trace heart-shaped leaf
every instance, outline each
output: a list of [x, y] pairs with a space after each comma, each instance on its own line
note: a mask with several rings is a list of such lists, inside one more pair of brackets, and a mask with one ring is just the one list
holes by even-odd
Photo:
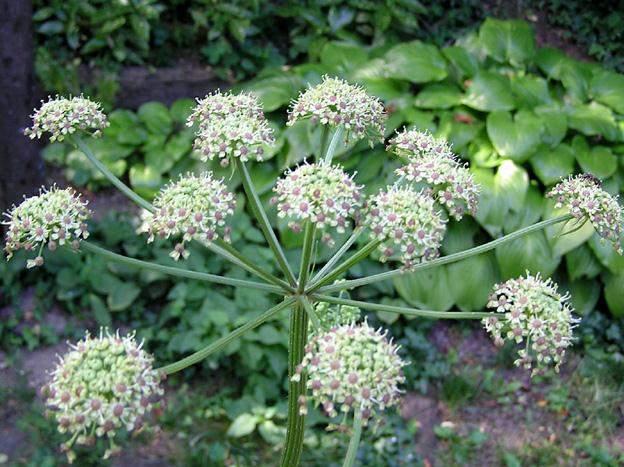
[[529, 111], [518, 111], [513, 119], [509, 112], [501, 111], [489, 113], [486, 123], [487, 132], [494, 146], [499, 154], [519, 162], [523, 162], [534, 153], [541, 141], [541, 137], [542, 127], [541, 120]]
[[569, 126], [586, 135], [593, 136], [602, 136], [611, 141], [615, 141], [621, 136], [621, 131], [618, 126], [611, 110], [607, 107], [596, 102], [593, 102], [587, 105], [577, 105], [569, 107], [567, 113]]
[[524, 21], [518, 20], [499, 20], [492, 18], [487, 18], [482, 25], [479, 31], [479, 40], [487, 52], [490, 57], [500, 62], [507, 62], [517, 66], [522, 65], [532, 59], [535, 54], [535, 39], [534, 34], [529, 24]]
[[406, 80], [415, 83], [423, 83], [442, 80], [447, 76], [446, 61], [436, 46], [417, 41], [412, 42], [403, 43], [393, 47], [384, 55], [384, 73], [386, 78]]
[[509, 81], [505, 76], [495, 73], [487, 71], [479, 71], [468, 84], [467, 92], [463, 100], [464, 104], [477, 110], [489, 112], [500, 110], [511, 110], [515, 108], [515, 102]]
[[416, 106], [419, 107], [429, 109], [445, 109], [459, 105], [463, 95], [461, 91], [455, 86], [451, 84], [436, 84], [426, 85], [416, 97], [415, 102]]
[[624, 75], [604, 70], [602, 70], [593, 76], [590, 85], [590, 91], [592, 96], [595, 100], [608, 106], [620, 114], [624, 114]]
[[544, 145], [539, 148], [535, 154], [531, 157], [530, 162], [534, 172], [542, 183], [547, 186], [560, 182], [561, 178], [573, 173], [575, 164], [575, 157], [573, 149], [568, 144], [561, 144], [553, 149], [551, 149]]

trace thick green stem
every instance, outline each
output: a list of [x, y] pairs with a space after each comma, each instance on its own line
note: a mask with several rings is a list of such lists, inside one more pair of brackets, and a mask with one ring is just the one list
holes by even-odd
[[315, 232], [315, 225], [310, 221], [306, 221], [304, 229], [304, 237], [298, 282], [298, 294], [303, 292], [309, 276], [310, 268], [310, 262], [312, 254]]
[[357, 227], [349, 238], [315, 276], [311, 279], [311, 283], [315, 283], [321, 280], [333, 267], [342, 257], [346, 252], [353, 244], [357, 239], [362, 232], [363, 232], [363, 228]]
[[305, 352], [305, 347], [307, 339], [307, 328], [308, 316], [302, 309], [301, 305], [297, 304], [293, 309], [291, 314], [288, 369], [289, 379], [288, 414], [286, 439], [281, 461], [281, 467], [296, 467], [300, 464], [300, 460], [303, 448], [304, 429], [305, 415], [300, 414], [300, 397], [304, 396], [306, 391], [306, 379], [303, 374], [299, 382], [292, 381], [291, 379], [302, 360]]
[[206, 358], [213, 353], [222, 349], [235, 339], [262, 324], [271, 318], [279, 312], [290, 306], [297, 300], [291, 297], [284, 300], [283, 302], [268, 310], [256, 318], [241, 326], [227, 335], [221, 338], [204, 348], [178, 361], [158, 369], [167, 375], [175, 373], [197, 363]]
[[355, 463], [356, 456], [360, 441], [362, 430], [362, 417], [360, 411], [356, 411], [354, 417], [354, 423], [352, 435], [349, 444], [346, 456], [342, 467], [353, 467]]
[[342, 139], [343, 133], [343, 127], [339, 126], [333, 135], [326, 153], [324, 159], [324, 164], [331, 164], [338, 142]]
[[359, 307], [359, 308], [401, 314], [408, 316], [429, 318], [436, 319], [482, 319], [493, 315], [492, 313], [480, 312], [438, 311], [414, 309], [414, 308], [386, 305], [330, 296], [322, 294], [312, 294], [311, 297], [316, 300], [335, 304]]
[[223, 256], [227, 259], [268, 282], [278, 286], [290, 293], [295, 292], [294, 288], [284, 281], [274, 276], [256, 265], [241, 253], [226, 242], [218, 240], [212, 244], [205, 245], [211, 250]]
[[155, 210], [152, 204], [145, 200], [126, 185], [107, 168], [93, 153], [90, 149], [79, 136], [71, 135], [67, 139], [75, 145], [108, 180], [125, 195], [139, 206], [151, 212]]
[[346, 290], [373, 283], [390, 279], [411, 272], [419, 271], [430, 268], [459, 261], [491, 250], [501, 245], [509, 242], [528, 234], [558, 223], [568, 221], [574, 217], [569, 214], [565, 214], [554, 218], [548, 219], [524, 228], [492, 241], [487, 243], [467, 250], [442, 257], [415, 265], [409, 272], [402, 269], [398, 269], [358, 279], [345, 281], [320, 288], [320, 292], [324, 293], [328, 293], [341, 290]]
[[82, 250], [93, 252], [113, 261], [131, 266], [163, 273], [168, 275], [231, 286], [252, 288], [280, 295], [284, 295], [284, 290], [280, 287], [262, 283], [232, 278], [201, 272], [187, 270], [180, 268], [167, 266], [140, 260], [115, 253], [83, 240], [80, 244]]
[[373, 240], [367, 244], [361, 249], [355, 253], [324, 277], [313, 283], [306, 290], [307, 293], [312, 293], [324, 285], [332, 282], [339, 277], [342, 273], [346, 271], [354, 265], [366, 258], [379, 246], [380, 242], [377, 240]]
[[235, 158], [236, 167], [241, 177], [244, 189], [246, 193], [252, 210], [258, 221], [260, 227], [266, 239], [269, 246], [273, 252], [279, 265], [291, 286], [296, 286], [296, 280], [283, 251], [267, 217], [257, 193], [254, 187], [249, 173], [244, 163], [239, 158]]

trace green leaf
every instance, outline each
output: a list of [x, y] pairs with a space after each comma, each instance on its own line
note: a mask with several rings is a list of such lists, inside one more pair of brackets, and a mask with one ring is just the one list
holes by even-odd
[[589, 245], [592, 250], [601, 264], [614, 274], [624, 274], [624, 255], [619, 255], [614, 249], [612, 244], [603, 239], [596, 233], [589, 239]]
[[[590, 222], [585, 222], [582, 227], [577, 229], [578, 225], [574, 222], [570, 221], [564, 225], [560, 224], [551, 226], [546, 229], [546, 233], [552, 248], [554, 255], [563, 255], [577, 248], [588, 240], [594, 233], [594, 228]], [[570, 233], [565, 233], [570, 231]]]
[[531, 157], [530, 162], [533, 170], [539, 179], [544, 185], [549, 186], [559, 182], [561, 178], [573, 173], [575, 164], [575, 157], [573, 149], [568, 144], [561, 144], [550, 150], [547, 146], [540, 146], [536, 153]]
[[447, 59], [448, 60], [458, 76], [460, 80], [465, 77], [471, 78], [479, 71], [479, 64], [477, 59], [474, 55], [464, 48], [459, 46], [450, 46], [442, 49], [442, 52]]
[[585, 139], [581, 136], [577, 135], [572, 141], [572, 147], [576, 155], [576, 159], [584, 172], [592, 174], [601, 179], [607, 178], [614, 174], [617, 169], [617, 158], [607, 146], [595, 146], [590, 149]]
[[605, 70], [602, 70], [593, 76], [590, 85], [590, 92], [592, 97], [597, 101], [610, 107], [620, 114], [624, 114], [624, 75]]
[[489, 253], [484, 255], [474, 256], [457, 263], [452, 264], [448, 266], [448, 276], [449, 284], [453, 284], [451, 289], [454, 300], [459, 309], [463, 311], [467, 311], [482, 310], [486, 306], [491, 289], [497, 280], [496, 267], [493, 254]]
[[487, 71], [480, 71], [474, 77], [468, 85], [467, 92], [463, 100], [464, 104], [477, 110], [489, 112], [500, 110], [513, 110], [516, 106], [509, 81], [505, 76], [495, 73]]
[[569, 252], [565, 256], [566, 266], [568, 275], [571, 280], [575, 281], [583, 277], [591, 279], [597, 276], [602, 271], [602, 266], [587, 244], [584, 244]]
[[227, 430], [226, 435], [230, 437], [239, 438], [251, 434], [255, 430], [256, 426], [260, 420], [258, 416], [247, 413], [243, 413], [236, 418]]
[[486, 125], [487, 131], [491, 141], [498, 153], [502, 156], [508, 157], [518, 162], [523, 162], [534, 153], [541, 141], [542, 124], [540, 119], [530, 112], [522, 110], [517, 112], [513, 120], [510, 112], [500, 111], [496, 111], [489, 114], [487, 118]]
[[553, 147], [557, 146], [565, 137], [567, 130], [567, 116], [563, 110], [557, 105], [550, 106], [539, 106], [534, 108], [533, 112], [540, 118], [543, 125], [543, 130], [542, 138], [543, 142]]
[[521, 209], [511, 209], [506, 213], [504, 221], [504, 232], [509, 233], [536, 223], [541, 217], [544, 210], [544, 198], [542, 193], [534, 182], [529, 185], [525, 195], [523, 204]]
[[351, 70], [368, 61], [368, 54], [362, 46], [351, 43], [343, 42], [328, 42], [323, 46], [320, 57], [321, 63], [331, 69], [345, 71]]
[[611, 141], [615, 141], [620, 137], [621, 132], [614, 118], [612, 111], [607, 107], [595, 102], [585, 105], [577, 105], [569, 107], [567, 113], [569, 126], [588, 136], [602, 136]]
[[560, 80], [565, 88], [575, 101], [580, 102], [586, 101], [588, 97], [590, 81], [592, 77], [592, 72], [591, 68], [588, 64], [576, 61], [567, 56], [561, 50], [546, 47], [539, 50], [535, 59], [536, 63], [544, 72], [550, 78]]
[[476, 138], [481, 132], [484, 127], [483, 123], [468, 112], [463, 112], [458, 111], [454, 112], [444, 112], [440, 113], [437, 131], [435, 131], [436, 136], [445, 138], [453, 147], [455, 151], [459, 151]]
[[443, 108], [444, 109], [454, 107], [460, 104], [462, 99], [462, 91], [452, 84], [436, 84], [426, 85], [416, 97], [415, 102], [416, 106], [419, 107], [429, 109]]
[[192, 112], [192, 110], [196, 103], [193, 99], [185, 98], [176, 100], [171, 106], [170, 111], [170, 115], [174, 122], [181, 125], [185, 125], [188, 118]]
[[88, 296], [89, 300], [90, 310], [93, 314], [96, 321], [100, 326], [110, 326], [112, 323], [112, 319], [108, 309], [100, 297], [95, 294], [91, 293]]
[[525, 21], [517, 20], [499, 20], [491, 18], [487, 18], [482, 25], [479, 31], [479, 40], [489, 56], [500, 62], [507, 62], [517, 66], [522, 65], [532, 59], [535, 54], [535, 38], [531, 27]]
[[406, 273], [394, 279], [394, 285], [399, 295], [412, 306], [424, 309], [445, 311], [451, 308], [454, 302], [454, 297], [449, 292], [451, 285], [449, 281], [447, 267], [438, 267], [436, 268], [414, 273]]
[[144, 123], [149, 132], [158, 135], [168, 135], [172, 129], [172, 119], [166, 106], [158, 102], [149, 102], [140, 106], [137, 112], [138, 116]]
[[571, 296], [571, 302], [575, 312], [578, 315], [584, 316], [594, 309], [601, 295], [601, 286], [599, 281], [595, 280], [579, 280], [577, 281], [569, 282], [568, 286]]
[[385, 55], [384, 73], [386, 78], [400, 79], [409, 81], [413, 83], [423, 83], [442, 80], [447, 76], [446, 63], [444, 58], [437, 48], [433, 45], [423, 43], [419, 41], [414, 41], [397, 45], [390, 49]]
[[504, 280], [522, 275], [527, 271], [534, 273], [540, 272], [548, 277], [555, 271], [562, 257], [555, 256], [543, 232], [539, 231], [524, 236], [511, 242], [502, 245], [496, 248], [496, 255], [502, 278]]
[[606, 278], [605, 285], [604, 294], [609, 310], [615, 317], [620, 318], [624, 317], [624, 274], [617, 275], [610, 275]]
[[142, 291], [138, 286], [131, 282], [121, 282], [118, 287], [117, 287], [110, 292], [107, 298], [107, 303], [110, 310], [114, 312], [125, 310], [133, 303], [140, 293]]
[[129, 174], [130, 183], [135, 192], [144, 197], [150, 199], [154, 197], [162, 185], [163, 183], [163, 178], [157, 169], [151, 166], [145, 166], [138, 164], [131, 167]]
[[291, 74], [282, 73], [280, 74], [254, 80], [244, 85], [245, 90], [253, 93], [259, 98], [266, 112], [270, 112], [288, 105], [297, 95], [303, 87], [301, 79]]
[[547, 81], [540, 77], [529, 75], [512, 75], [511, 82], [512, 93], [516, 96], [516, 101], [519, 107], [524, 107], [531, 109], [540, 105], [550, 104], [552, 101]]

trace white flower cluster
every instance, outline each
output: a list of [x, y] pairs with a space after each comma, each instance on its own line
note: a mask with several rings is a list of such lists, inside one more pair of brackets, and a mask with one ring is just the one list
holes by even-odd
[[[352, 224], [349, 218], [354, 218], [362, 204], [360, 187], [355, 184], [351, 177], [338, 167], [325, 164], [303, 164], [294, 170], [287, 172], [285, 176], [278, 180], [274, 190], [277, 195], [273, 200], [277, 205], [278, 217], [290, 219], [290, 227], [297, 231], [301, 229], [300, 223], [307, 220], [313, 223], [320, 230], [332, 228], [341, 233]], [[331, 244], [331, 234], [328, 233], [323, 239]]]
[[515, 365], [530, 369], [536, 362], [538, 369], [553, 363], [558, 371], [567, 347], [571, 345], [573, 337], [573, 329], [578, 321], [572, 314], [573, 310], [568, 303], [569, 295], [562, 296], [557, 290], [557, 285], [550, 280], [542, 280], [539, 275], [533, 276], [527, 273], [526, 277], [511, 279], [495, 286], [487, 306], [494, 309], [503, 316], [494, 315], [483, 320], [483, 324], [498, 346], [503, 345], [506, 340], [513, 341], [519, 344], [524, 342], [524, 347], [518, 351], [519, 358], [515, 361]]
[[449, 214], [457, 220], [461, 219], [466, 212], [476, 213], [479, 195], [479, 188], [467, 166], [461, 163], [444, 140], [434, 138], [429, 134], [413, 130], [400, 133], [391, 141], [389, 148], [403, 157], [407, 158], [407, 164], [397, 169], [396, 172], [401, 178], [414, 183], [428, 185], [435, 199], [448, 210]]
[[622, 210], [617, 198], [604, 191], [599, 180], [590, 174], [583, 174], [575, 177], [570, 177], [555, 186], [552, 190], [547, 193], [547, 197], [555, 198], [555, 208], [566, 207], [575, 218], [589, 220], [598, 234], [603, 238], [611, 242], [619, 254], [623, 253], [621, 241], [623, 219]]
[[44, 133], [50, 133], [50, 142], [63, 141], [65, 137], [79, 131], [91, 132], [92, 136], [97, 137], [101, 135], [101, 131], [109, 125], [106, 115], [102, 112], [100, 104], [94, 102], [82, 96], [70, 98], [64, 98], [57, 96], [53, 98], [51, 96], [47, 102], [43, 102], [40, 108], [36, 109], [32, 116], [33, 126], [25, 130], [24, 134], [32, 139], [41, 138]]
[[[186, 259], [190, 253], [185, 249], [185, 243], [194, 238], [209, 242], [218, 238], [218, 229], [225, 226], [226, 217], [233, 214], [235, 206], [235, 199], [234, 194], [228, 191], [222, 180], [214, 179], [210, 173], [203, 173], [199, 175], [188, 174], [162, 188], [153, 203], [156, 211], [152, 213], [146, 212], [143, 218], [143, 224], [138, 231], [148, 233], [148, 242], [152, 242], [156, 236], [163, 238], [181, 235], [182, 239], [169, 255], [177, 261], [181, 256]], [[224, 227], [224, 237], [227, 241], [229, 235], [229, 228]]]
[[161, 386], [161, 376], [152, 366], [153, 358], [142, 349], [142, 344], [137, 343], [133, 334], [121, 337], [118, 332], [115, 336], [101, 330], [99, 337], [93, 338], [87, 333], [84, 339], [71, 346], [71, 350], [62, 357], [52, 373], [51, 381], [42, 390], [47, 405], [53, 412], [60, 432], [70, 434], [70, 439], [62, 445], [70, 463], [74, 460], [75, 454], [72, 450], [73, 444], [92, 445], [97, 437], [107, 437], [111, 443], [105, 454], [105, 459], [120, 449], [114, 442], [115, 435], [121, 430], [132, 431], [141, 429], [149, 415], [156, 414], [161, 410], [161, 400], [164, 392]]
[[381, 256], [380, 261], [384, 262], [393, 256], [398, 255], [405, 268], [409, 269], [420, 262], [432, 259], [438, 256], [438, 250], [443, 239], [446, 228], [445, 222], [435, 207], [434, 199], [426, 193], [416, 191], [409, 187], [392, 187], [379, 193], [371, 198], [363, 222], [370, 228], [371, 237], [381, 242], [379, 249]]
[[79, 195], [72, 188], [60, 189], [54, 186], [49, 190], [41, 189], [39, 195], [28, 198], [5, 214], [8, 220], [3, 222], [7, 227], [5, 250], [9, 260], [17, 249], [23, 249], [27, 251], [37, 250], [37, 256], [27, 261], [27, 268], [43, 265], [44, 260], [41, 254], [44, 247], [54, 251], [59, 245], [70, 244], [73, 248], [78, 249], [80, 240], [88, 237], [86, 221], [90, 215], [86, 200], [82, 201]]
[[289, 111], [288, 126], [292, 125], [298, 120], [309, 118], [315, 124], [320, 124], [334, 127], [341, 126], [345, 129], [348, 137], [352, 134], [357, 139], [366, 138], [372, 143], [383, 140], [384, 133], [385, 113], [383, 104], [376, 98], [367, 94], [363, 88], [340, 79], [324, 76], [322, 83], [308, 89], [300, 94], [297, 100], [293, 102]]
[[194, 147], [203, 161], [211, 160], [217, 157], [221, 160], [221, 165], [227, 166], [233, 157], [239, 158], [244, 162], [251, 159], [259, 161], [263, 160], [265, 147], [274, 143], [273, 131], [267, 122], [258, 99], [254, 95], [244, 93], [240, 94], [224, 93], [218, 91], [200, 100], [188, 120], [188, 126], [193, 126], [196, 122], [199, 126], [194, 143]]
[[[307, 387], [316, 406], [321, 405], [326, 413], [332, 417], [340, 413], [359, 412], [366, 422], [376, 414], [397, 403], [401, 392], [398, 387], [405, 381], [402, 369], [406, 364], [398, 355], [398, 347], [386, 338], [387, 333], [371, 328], [365, 321], [362, 325], [351, 324], [335, 327], [323, 334], [313, 337], [307, 346], [305, 355], [291, 380], [300, 381], [303, 374], [307, 375]], [[304, 414], [307, 410], [307, 400], [303, 397], [300, 401], [300, 412]]]
[[354, 323], [360, 318], [361, 312], [359, 308], [353, 306], [345, 305], [330, 304], [326, 302], [318, 302], [314, 307], [319, 320], [320, 328], [320, 332], [327, 332], [333, 328]]

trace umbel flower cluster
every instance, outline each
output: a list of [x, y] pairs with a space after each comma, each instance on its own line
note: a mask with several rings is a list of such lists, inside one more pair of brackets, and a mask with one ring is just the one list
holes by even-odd
[[[289, 219], [289, 226], [296, 231], [300, 231], [302, 222], [311, 221], [319, 231], [332, 229], [342, 233], [351, 226], [351, 219], [355, 216], [362, 204], [361, 187], [356, 185], [350, 176], [337, 166], [321, 163], [314, 164], [304, 164], [292, 171], [287, 172], [285, 176], [278, 180], [274, 189], [276, 197], [273, 201], [277, 203], [278, 217]], [[324, 239], [331, 243], [331, 234]]]
[[103, 329], [98, 337], [92, 337], [87, 333], [84, 339], [71, 346], [71, 350], [62, 357], [53, 372], [51, 380], [42, 392], [50, 409], [59, 425], [59, 432], [68, 434], [69, 440], [62, 445], [71, 463], [75, 456], [72, 447], [75, 443], [83, 445], [92, 445], [98, 437], [109, 438], [110, 446], [104, 455], [105, 459], [119, 450], [113, 439], [120, 430], [130, 431], [140, 430], [151, 414], [161, 410], [161, 400], [164, 392], [161, 386], [161, 376], [152, 366], [153, 358], [143, 350], [141, 343], [137, 343], [133, 335], [121, 336], [117, 333], [112, 335]]
[[575, 177], [570, 177], [557, 185], [546, 195], [555, 199], [555, 208], [566, 207], [575, 218], [589, 220], [600, 237], [611, 242], [619, 254], [623, 253], [621, 241], [623, 216], [622, 209], [617, 199], [603, 190], [600, 181], [594, 176], [587, 174], [583, 174]]
[[369, 140], [371, 145], [376, 142], [383, 141], [385, 116], [383, 104], [377, 99], [367, 94], [365, 90], [340, 79], [324, 76], [321, 84], [307, 89], [300, 94], [297, 100], [293, 102], [289, 111], [288, 126], [293, 125], [297, 120], [310, 119], [313, 124], [318, 124], [344, 128], [348, 138], [351, 134], [357, 139], [365, 138]]
[[43, 265], [44, 261], [42, 251], [44, 247], [54, 251], [58, 246], [69, 244], [76, 250], [81, 239], [87, 238], [88, 234], [86, 222], [90, 215], [87, 201], [83, 201], [80, 197], [72, 188], [60, 189], [54, 186], [49, 190], [41, 189], [39, 195], [28, 198], [5, 214], [8, 220], [3, 222], [7, 227], [5, 250], [9, 260], [16, 250], [36, 251], [36, 258], [27, 260], [27, 268]]
[[358, 321], [361, 314], [361, 310], [355, 306], [343, 305], [333, 305], [326, 302], [320, 302], [315, 305], [315, 310], [319, 320], [320, 327], [319, 332], [327, 332], [333, 328], [354, 323]]
[[[404, 381], [403, 368], [406, 364], [397, 353], [399, 348], [386, 338], [387, 332], [373, 329], [366, 321], [361, 324], [348, 324], [332, 328], [328, 332], [313, 337], [307, 346], [305, 355], [292, 380], [299, 382], [304, 372], [307, 376], [307, 385], [315, 406], [321, 406], [329, 416], [333, 417], [340, 413], [357, 412], [364, 420], [368, 420], [376, 413], [396, 404], [401, 393], [399, 387]], [[303, 398], [299, 401], [301, 414], [307, 412], [307, 399]]]
[[399, 177], [410, 182], [423, 184], [430, 188], [432, 194], [439, 203], [445, 207], [451, 216], [460, 221], [466, 211], [473, 215], [476, 213], [479, 194], [479, 188], [475, 181], [466, 164], [461, 163], [445, 140], [435, 138], [428, 133], [411, 130], [400, 133], [390, 141], [389, 149], [407, 160], [407, 164], [397, 169], [396, 172]]
[[154, 200], [155, 213], [146, 212], [143, 217], [143, 223], [139, 230], [148, 233], [148, 242], [152, 242], [155, 237], [166, 238], [173, 236], [182, 236], [181, 240], [174, 248], [170, 255], [173, 259], [187, 258], [189, 253], [185, 248], [185, 243], [195, 238], [210, 243], [219, 237], [219, 230], [223, 230], [225, 239], [229, 238], [229, 228], [225, 226], [226, 218], [233, 214], [235, 206], [234, 194], [228, 191], [222, 180], [214, 179], [210, 173], [203, 173], [199, 175], [187, 174], [163, 188]]
[[79, 131], [89, 132], [94, 136], [101, 136], [101, 131], [109, 125], [106, 115], [101, 110], [101, 105], [81, 96], [70, 98], [62, 98], [58, 96], [42, 103], [41, 107], [31, 116], [33, 120], [33, 127], [25, 129], [24, 134], [32, 139], [41, 138], [44, 133], [50, 133], [50, 141], [63, 141], [65, 137]]
[[394, 256], [398, 257], [407, 270], [423, 260], [429, 260], [438, 256], [438, 250], [443, 239], [445, 231], [445, 222], [436, 208], [433, 198], [424, 192], [418, 192], [410, 187], [395, 187], [379, 193], [370, 199], [365, 217], [365, 223], [370, 229], [371, 237], [379, 241], [380, 260], [384, 262]]
[[220, 159], [221, 165], [227, 166], [232, 158], [239, 158], [244, 162], [250, 160], [262, 161], [265, 153], [265, 146], [274, 144], [273, 131], [267, 122], [257, 98], [250, 94], [243, 94], [222, 93], [218, 91], [200, 100], [187, 122], [188, 126], [198, 125], [194, 146], [202, 161], [212, 160], [216, 157]]
[[512, 341], [518, 344], [524, 343], [524, 347], [518, 351], [519, 358], [515, 361], [516, 365], [529, 369], [536, 365], [538, 369], [551, 365], [558, 371], [567, 347], [571, 345], [573, 336], [573, 329], [578, 320], [573, 317], [568, 295], [561, 295], [557, 289], [557, 285], [550, 280], [543, 280], [539, 275], [533, 276], [527, 273], [526, 277], [511, 279], [495, 286], [487, 306], [504, 315], [499, 317], [493, 316], [483, 320], [485, 328], [491, 335], [497, 345], [503, 345], [506, 340]]

